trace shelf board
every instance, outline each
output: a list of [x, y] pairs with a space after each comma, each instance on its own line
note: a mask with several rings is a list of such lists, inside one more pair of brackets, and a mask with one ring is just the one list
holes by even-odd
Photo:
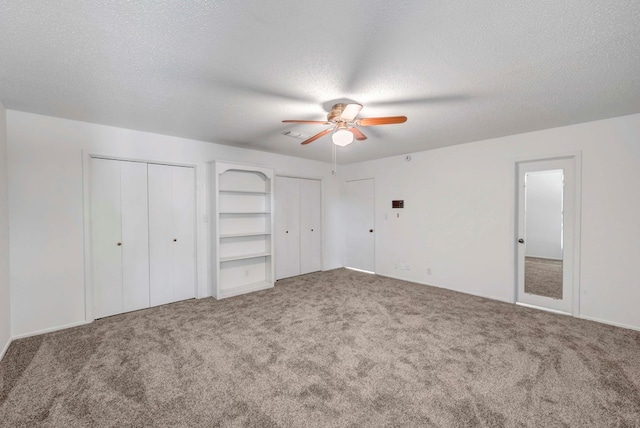
[[231, 215], [235, 214], [246, 215], [271, 214], [270, 213], [269, 211], [253, 211], [249, 212], [243, 211], [222, 211], [218, 213], [221, 215]]
[[270, 192], [266, 191], [260, 191], [240, 190], [226, 190], [220, 189], [219, 192], [222, 193], [244, 194], [252, 194], [263, 195], [270, 194]]
[[256, 236], [260, 236], [271, 235], [271, 233], [269, 232], [251, 232], [249, 233], [238, 233], [222, 234], [221, 233], [219, 237], [222, 239], [226, 238], [245, 237]]
[[269, 257], [271, 254], [267, 252], [252, 254], [241, 255], [222, 257], [220, 257], [220, 262], [225, 262], [238, 260], [249, 259], [254, 258]]

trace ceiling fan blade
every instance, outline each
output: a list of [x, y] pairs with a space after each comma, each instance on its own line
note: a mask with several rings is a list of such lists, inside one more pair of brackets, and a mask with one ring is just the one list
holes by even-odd
[[301, 144], [304, 145], [308, 144], [316, 140], [329, 133], [333, 131], [333, 128], [329, 128], [317, 134], [302, 142]]
[[321, 121], [301, 120], [284, 120], [281, 122], [286, 123], [294, 123], [313, 124], [330, 124], [329, 122], [325, 121]]
[[371, 126], [391, 124], [396, 124], [403, 123], [407, 121], [407, 116], [392, 116], [390, 117], [364, 118], [357, 121], [356, 124], [360, 126]]
[[356, 140], [366, 140], [367, 138], [358, 128], [352, 127], [348, 129], [354, 136]]
[[354, 120], [355, 118], [359, 113], [363, 107], [361, 104], [353, 103], [351, 104], [347, 104], [343, 110], [341, 115], [340, 116], [344, 121], [350, 122]]

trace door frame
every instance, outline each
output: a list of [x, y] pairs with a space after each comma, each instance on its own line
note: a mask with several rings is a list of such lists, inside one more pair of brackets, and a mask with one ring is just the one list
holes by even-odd
[[82, 150], [82, 184], [83, 206], [84, 283], [84, 303], [85, 323], [89, 323], [95, 320], [94, 288], [92, 266], [91, 217], [91, 160], [95, 158], [108, 160], [134, 162], [193, 168], [195, 176], [195, 205], [194, 231], [195, 237], [195, 271], [196, 275], [195, 288], [196, 298], [207, 297], [201, 293], [200, 283], [201, 279], [199, 257], [201, 256], [198, 250], [200, 236], [201, 234], [199, 217], [200, 207], [199, 176], [200, 170], [197, 164], [152, 160], [137, 158], [129, 158], [85, 150]]
[[[512, 236], [512, 244], [514, 259], [514, 281], [512, 302], [518, 305], [578, 317], [580, 316], [580, 282], [581, 260], [581, 215], [582, 175], [582, 151], [573, 151], [554, 154], [529, 156], [516, 158], [513, 163], [514, 185], [514, 228]], [[518, 280], [519, 270], [518, 259], [519, 217], [520, 192], [519, 185], [519, 164], [542, 161], [568, 160], [573, 162], [574, 199], [573, 242], [572, 293], [571, 312], [569, 313], [530, 304], [518, 302]]]
[[347, 183], [352, 182], [358, 181], [371, 180], [373, 184], [373, 211], [372, 215], [374, 235], [373, 240], [373, 271], [368, 271], [360, 269], [347, 266], [347, 235], [348, 234], [344, 233], [344, 238], [345, 238], [343, 247], [344, 251], [343, 258], [344, 256], [343, 265], [345, 268], [363, 272], [372, 274], [376, 274], [377, 269], [376, 254], [376, 235], [377, 230], [376, 223], [376, 194], [375, 177], [360, 177], [362, 178], [357, 178], [345, 180], [343, 186], [343, 199], [346, 195], [346, 189]]

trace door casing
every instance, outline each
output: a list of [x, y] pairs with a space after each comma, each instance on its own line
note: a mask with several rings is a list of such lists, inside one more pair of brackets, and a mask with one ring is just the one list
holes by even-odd
[[[576, 316], [580, 316], [580, 241], [581, 219], [581, 152], [562, 153], [562, 154], [522, 158], [515, 160], [515, 230], [513, 242], [515, 258], [515, 281], [513, 302], [517, 304], [554, 312]], [[536, 170], [536, 164], [539, 170], [556, 169], [565, 169], [563, 165], [568, 165], [568, 170], [565, 170], [564, 211], [565, 224], [564, 229], [563, 281], [570, 281], [569, 288], [564, 290], [569, 292], [570, 297], [565, 295], [567, 301], [562, 305], [554, 305], [551, 298], [531, 295], [526, 295], [524, 299], [524, 247], [518, 243], [518, 239], [523, 237], [524, 227], [523, 223], [524, 219], [524, 190], [521, 186], [521, 173]], [[571, 205], [571, 214], [567, 209], [567, 204]]]

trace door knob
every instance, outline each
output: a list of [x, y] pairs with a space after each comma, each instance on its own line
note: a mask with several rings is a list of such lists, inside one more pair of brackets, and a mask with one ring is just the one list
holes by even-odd
[[121, 246], [122, 244], [123, 243], [119, 242], [118, 241], [117, 246]]
[[518, 238], [518, 242], [522, 244], [523, 243], [525, 242], [524, 239], [520, 238], [519, 240]]
[[177, 242], [177, 239], [173, 239], [173, 242]]
[[311, 232], [315, 231], [313, 230], [315, 229], [311, 229]]
[[284, 232], [288, 234], [288, 231]]
[[374, 230], [373, 229], [369, 229], [369, 232], [372, 233], [373, 233]]

